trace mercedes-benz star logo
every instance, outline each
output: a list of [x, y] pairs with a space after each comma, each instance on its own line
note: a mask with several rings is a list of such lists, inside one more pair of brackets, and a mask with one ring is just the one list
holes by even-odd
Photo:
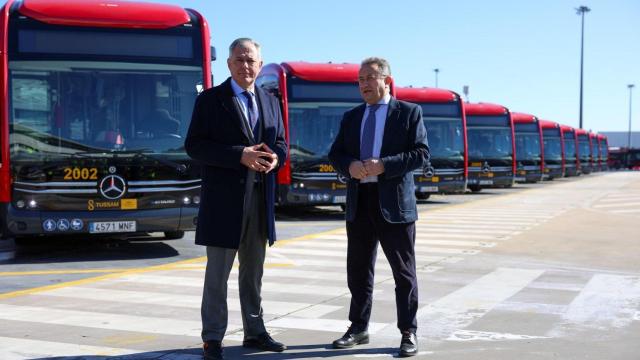
[[434, 170], [433, 166], [428, 166], [423, 169], [423, 173], [425, 176], [426, 177], [433, 177], [435, 174], [435, 168]]
[[489, 164], [485, 161], [482, 167], [482, 173], [486, 173], [485, 174], [490, 172], [491, 170], [491, 168]]
[[114, 200], [118, 199], [122, 197], [126, 191], [126, 185], [125, 180], [121, 177], [117, 175], [108, 175], [100, 182], [99, 187], [100, 192], [102, 196], [110, 200]]
[[346, 176], [343, 175], [339, 173], [337, 175], [337, 180], [341, 183], [345, 184], [347, 181], [347, 180]]

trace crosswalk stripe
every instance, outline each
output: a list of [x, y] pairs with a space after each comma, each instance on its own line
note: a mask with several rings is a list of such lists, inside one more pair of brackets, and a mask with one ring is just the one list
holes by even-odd
[[[272, 250], [278, 252], [279, 254], [294, 255], [320, 256], [335, 257], [346, 258], [346, 251], [339, 251], [316, 249], [298, 248], [288, 247], [286, 248], [279, 248]], [[460, 249], [451, 249], [430, 247], [428, 251], [432, 253], [449, 254], [461, 254], [463, 253], [471, 255], [477, 253], [477, 251], [461, 252]], [[433, 261], [434, 257], [430, 256], [416, 255], [416, 261]], [[379, 259], [384, 258], [384, 253], [380, 250], [377, 255]]]
[[[416, 250], [420, 249], [422, 245], [428, 244], [429, 245], [464, 246], [477, 247], [493, 247], [497, 243], [480, 241], [456, 240], [438, 240], [421, 238], [417, 236], [416, 243]], [[347, 250], [347, 246], [346, 242], [326, 241], [323, 238], [321, 241], [301, 242], [291, 246], [297, 247], [312, 248], [341, 249]]]
[[[48, 296], [63, 297], [88, 300], [107, 300], [121, 303], [146, 304], [160, 306], [175, 306], [200, 309], [202, 301], [202, 295], [178, 295], [155, 292], [143, 292], [124, 290], [105, 289], [82, 287], [70, 287], [57, 289], [36, 295], [44, 297]], [[285, 315], [296, 311], [295, 316], [309, 318], [320, 317], [337, 310], [341, 308], [340, 306], [322, 305], [315, 305], [306, 303], [263, 300], [262, 305], [266, 314], [279, 315]], [[241, 311], [238, 297], [228, 296], [228, 309], [231, 311]]]
[[[24, 306], [0, 304], [0, 319], [62, 325], [96, 328], [103, 329], [183, 336], [200, 336], [201, 326], [201, 321], [184, 320], [108, 313], [100, 313], [84, 311], [55, 309], [43, 307]], [[241, 327], [236, 324], [228, 328]]]
[[611, 210], [612, 213], [622, 214], [633, 213], [640, 213], [640, 209], [628, 209], [626, 210]]
[[[568, 324], [597, 328], [617, 328], [627, 326], [632, 320], [632, 315], [640, 302], [640, 277], [603, 274], [595, 274], [570, 304], [563, 317]], [[564, 331], [560, 329], [556, 331]]]
[[621, 203], [609, 204], [600, 204], [594, 205], [591, 207], [599, 209], [606, 208], [621, 207], [640, 206], [640, 202], [619, 202]]
[[420, 324], [430, 324], [423, 331], [430, 335], [427, 337], [445, 339], [457, 330], [463, 329], [488, 312], [498, 304], [512, 296], [545, 272], [541, 270], [507, 268], [499, 268], [494, 271], [418, 310], [417, 317]]
[[[86, 345], [78, 344], [37, 340], [18, 338], [0, 337], [0, 358], [4, 360], [13, 360], [35, 358], [66, 357], [91, 355], [96, 356], [115, 356], [139, 353], [140, 351], [128, 349]], [[162, 353], [147, 353], [148, 357], [141, 354], [140, 359], [146, 359], [157, 358]]]

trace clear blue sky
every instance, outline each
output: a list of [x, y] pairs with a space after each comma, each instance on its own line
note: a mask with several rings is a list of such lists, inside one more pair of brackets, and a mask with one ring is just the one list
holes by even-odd
[[213, 65], [216, 85], [228, 77], [226, 62], [229, 42], [240, 36], [252, 37], [262, 44], [264, 63], [298, 60], [314, 62], [343, 62], [358, 63], [367, 56], [382, 56], [390, 61], [393, 75], [398, 85], [435, 86], [434, 68], [439, 68], [439, 86], [461, 93], [464, 85], [470, 86], [470, 101], [494, 102], [507, 106], [513, 111], [532, 113], [542, 118], [578, 127], [579, 119], [580, 18], [573, 9], [584, 4], [593, 10], [585, 15], [584, 128], [596, 131], [627, 131], [629, 115], [629, 91], [626, 84], [637, 84], [634, 90], [633, 131], [640, 131], [640, 0], [531, 0], [527, 1], [469, 0], [443, 1], [426, 0], [368, 1], [332, 0], [312, 1], [280, 0], [258, 1], [233, 1], [158, 0], [198, 10], [206, 17], [211, 27], [212, 44], [217, 47], [219, 60]]

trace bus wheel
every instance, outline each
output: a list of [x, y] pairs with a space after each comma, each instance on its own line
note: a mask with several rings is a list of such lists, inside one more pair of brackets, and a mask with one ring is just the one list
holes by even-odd
[[184, 231], [167, 231], [169, 232], [164, 232], [165, 238], [165, 240], [169, 240], [180, 239], [184, 237]]
[[7, 261], [11, 260], [15, 258], [16, 250], [16, 246], [15, 239], [13, 238], [10, 238], [6, 239], [0, 239], [0, 262]]
[[468, 187], [472, 192], [477, 193], [475, 192], [479, 192], [483, 189], [480, 186], [476, 185], [469, 185]]
[[416, 198], [419, 200], [425, 200], [429, 199], [431, 194], [429, 193], [416, 193]]

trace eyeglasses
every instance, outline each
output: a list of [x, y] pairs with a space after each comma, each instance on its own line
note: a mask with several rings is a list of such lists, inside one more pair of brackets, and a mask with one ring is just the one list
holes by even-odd
[[383, 79], [387, 77], [386, 75], [369, 75], [365, 77], [358, 77], [358, 82], [361, 83], [369, 82], [375, 80], [379, 79]]

